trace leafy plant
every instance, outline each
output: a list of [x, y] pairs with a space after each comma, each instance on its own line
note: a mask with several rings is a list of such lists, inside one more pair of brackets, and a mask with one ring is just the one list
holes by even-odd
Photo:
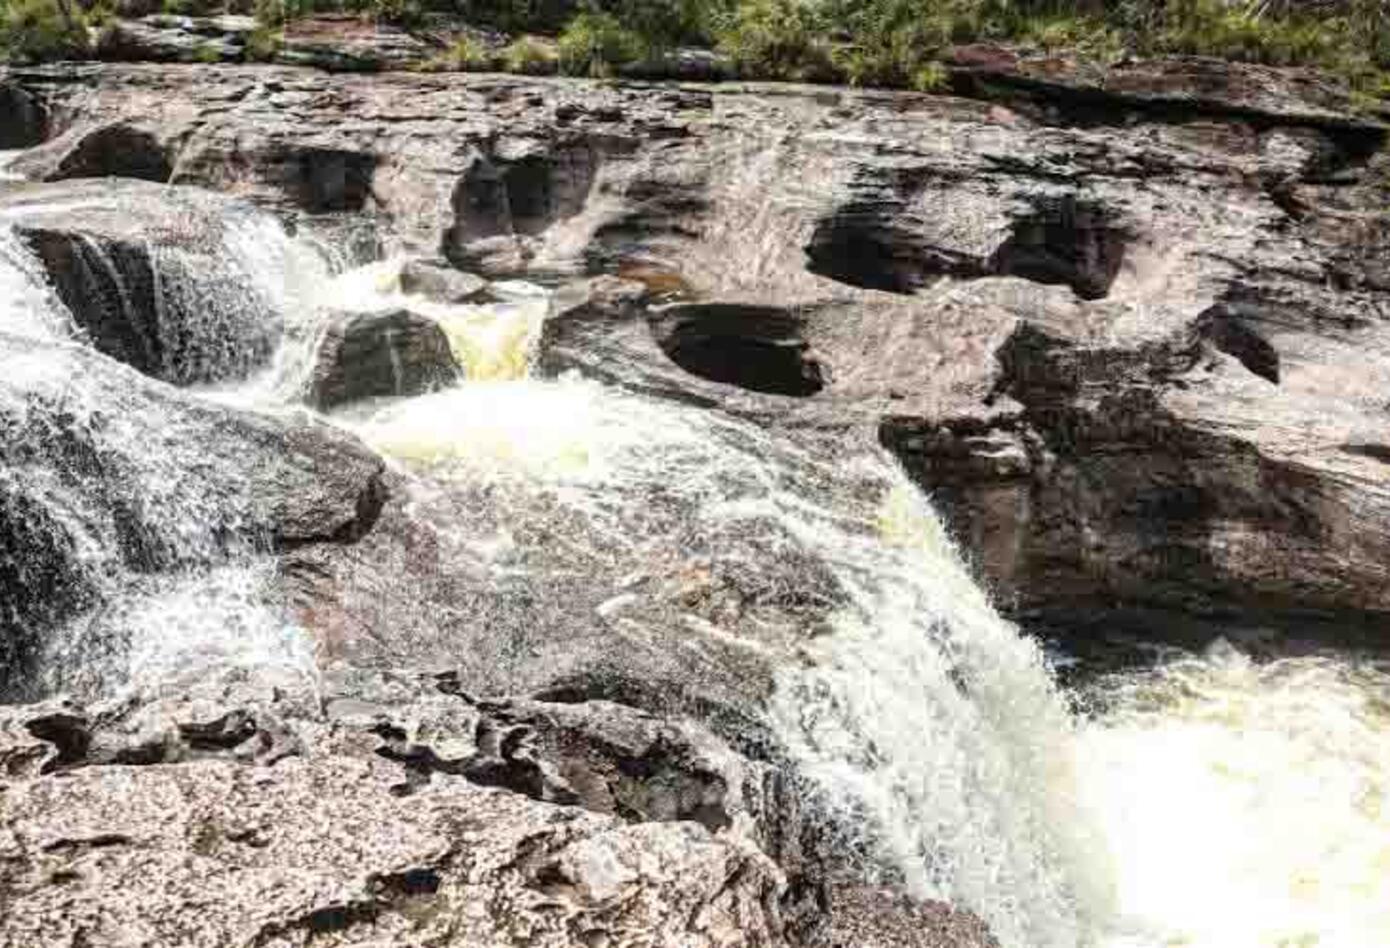
[[485, 71], [496, 67], [496, 57], [490, 48], [475, 38], [465, 35], [457, 39], [442, 58], [447, 65], [455, 70], [468, 71]]
[[0, 4], [0, 59], [31, 62], [65, 58], [82, 58], [89, 51], [89, 36], [84, 12], [70, 0], [10, 0]]
[[283, 42], [282, 34], [277, 30], [262, 23], [248, 36], [245, 48], [245, 58], [251, 62], [269, 62], [275, 59]]
[[837, 72], [814, 11], [800, 0], [743, 0], [735, 8], [717, 19], [715, 29], [719, 50], [729, 58], [742, 75], [750, 78], [800, 80], [828, 78]]
[[555, 52], [548, 46], [531, 36], [522, 36], [510, 43], [502, 52], [502, 61], [507, 71], [531, 75], [541, 75], [553, 73], [556, 68], [557, 58]]
[[561, 72], [568, 75], [582, 75], [598, 78], [611, 77], [617, 67], [640, 59], [649, 53], [649, 45], [639, 34], [626, 28], [612, 15], [604, 13], [584, 13], [575, 18], [560, 36], [558, 43], [559, 67]]

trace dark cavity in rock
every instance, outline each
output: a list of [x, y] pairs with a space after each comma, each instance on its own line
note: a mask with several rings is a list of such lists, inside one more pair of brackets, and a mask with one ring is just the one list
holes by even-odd
[[808, 353], [808, 345], [801, 337], [802, 323], [798, 318], [780, 309], [732, 304], [691, 304], [665, 310], [652, 323], [654, 338], [666, 356], [687, 372], [706, 379], [762, 393], [801, 397], [813, 395], [824, 389], [828, 377], [823, 365]]
[[1119, 272], [1129, 239], [1124, 230], [1114, 224], [1106, 210], [1099, 204], [1066, 195], [1037, 203], [1032, 211], [1014, 220], [1011, 238], [994, 254], [991, 268], [994, 274], [1021, 277], [1038, 283], [1068, 285], [1081, 299], [1094, 300], [1105, 298]]
[[0, 84], [0, 149], [15, 149], [32, 147], [42, 142], [44, 135], [45, 115], [35, 98], [15, 86]]
[[309, 212], [358, 212], [364, 209], [372, 192], [372, 182], [377, 159], [372, 154], [335, 149], [307, 149], [299, 157], [298, 180], [298, 204]]
[[1280, 378], [1280, 358], [1276, 349], [1245, 322], [1222, 307], [1218, 307], [1205, 314], [1199, 323], [1201, 335], [1222, 352], [1233, 357], [1252, 373], [1278, 385]]
[[56, 168], [46, 176], [49, 181], [77, 178], [116, 177], [168, 183], [173, 173], [166, 150], [151, 133], [122, 123], [99, 127], [84, 135], [58, 160]]

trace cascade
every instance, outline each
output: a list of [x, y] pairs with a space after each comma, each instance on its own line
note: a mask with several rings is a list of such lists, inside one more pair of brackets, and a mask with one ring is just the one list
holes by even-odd
[[[633, 591], [604, 602], [600, 614], [617, 622], [652, 617], [679, 625], [692, 647], [744, 649], [774, 668], [766, 719], [857, 873], [974, 910], [1006, 948], [1157, 948], [1179, 944], [1214, 948], [1365, 947], [1390, 943], [1389, 672], [1373, 663], [1323, 657], [1259, 664], [1227, 648], [1093, 681], [1075, 715], [1040, 649], [997, 614], [929, 504], [878, 447], [798, 439], [722, 414], [620, 391], [581, 378], [531, 379], [527, 364], [547, 301], [528, 285], [494, 286], [501, 303], [446, 305], [403, 294], [396, 261], [342, 273], [262, 219], [230, 229], [226, 251], [284, 324], [273, 356], [258, 373], [181, 392], [117, 366], [104, 376], [29, 249], [0, 228], [0, 332], [5, 333], [0, 389], [0, 522], [26, 524], [28, 547], [0, 551], [6, 583], [36, 582], [68, 596], [69, 609], [0, 615], [7, 628], [54, 630], [22, 660], [34, 673], [34, 692], [91, 694], [168, 685], [215, 669], [268, 667], [314, 676], [313, 649], [284, 604], [245, 481], [196, 477], [219, 460], [185, 434], [202, 404], [229, 403], [273, 415], [294, 411], [316, 342], [332, 310], [412, 307], [442, 326], [466, 379], [441, 392], [348, 405], [328, 417], [386, 455], [409, 490], [423, 494], [484, 486], [495, 533], [478, 537], [451, 523], [428, 524], [446, 541], [469, 549], [503, 580], [532, 568], [528, 542], [563, 546], [570, 561]], [[691, 564], [727, 602], [642, 614], [641, 591]], [[172, 293], [161, 269], [160, 300]]]

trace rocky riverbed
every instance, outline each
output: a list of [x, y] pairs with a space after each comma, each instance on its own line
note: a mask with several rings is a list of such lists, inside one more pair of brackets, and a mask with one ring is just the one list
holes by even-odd
[[[993, 615], [957, 558], [951, 536], [998, 606], [1029, 630], [1084, 643], [1124, 631], [1191, 644], [1213, 636], [1383, 643], [1390, 629], [1390, 165], [1385, 130], [1316, 76], [1193, 60], [1129, 64], [1105, 73], [960, 55], [951, 97], [814, 87], [601, 82], [485, 75], [348, 75], [274, 66], [87, 64], [0, 71], [0, 148], [19, 150], [0, 179], [0, 427], [0, 696], [0, 933], [5, 944], [990, 945], [1057, 945], [1087, 929], [1093, 898], [1047, 752], [1067, 725], [1036, 649]], [[833, 643], [897, 622], [944, 646], [919, 660], [944, 709], [923, 723], [951, 733], [950, 754], [999, 765], [962, 768], [959, 782], [983, 801], [993, 833], [1029, 843], [1035, 858], [917, 839], [933, 878], [916, 880], [856, 823], [881, 816], [867, 795], [846, 813], [815, 773], [847, 763], [891, 778], [908, 803], [953, 814], [947, 796], [901, 789], [887, 732], [850, 715], [834, 676], [786, 671], [844, 666]], [[863, 748], [806, 747], [786, 724], [790, 694], [816, 734], [837, 721]], [[332, 276], [373, 261], [405, 260], [356, 293], [385, 303], [328, 297]], [[246, 654], [166, 668], [173, 637]], [[477, 307], [513, 321], [479, 342]], [[859, 678], [890, 689], [894, 654]], [[989, 899], [982, 878], [1017, 886], [1008, 906]], [[908, 479], [928, 494], [945, 527], [917, 509]], [[538, 388], [487, 389], [528, 369]]]

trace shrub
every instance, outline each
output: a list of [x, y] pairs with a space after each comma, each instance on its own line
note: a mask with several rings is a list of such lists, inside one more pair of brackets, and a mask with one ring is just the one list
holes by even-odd
[[81, 58], [89, 51], [89, 39], [86, 21], [82, 11], [70, 0], [0, 0], [0, 59], [29, 62], [66, 58]]
[[556, 55], [552, 49], [533, 37], [523, 36], [510, 43], [502, 52], [502, 61], [507, 71], [531, 75], [542, 75], [554, 73], [556, 67]]
[[750, 78], [790, 80], [832, 79], [837, 71], [831, 60], [830, 50], [812, 9], [798, 0], [743, 0], [738, 6], [718, 19], [714, 27], [719, 50], [730, 59], [741, 75]]
[[616, 67], [639, 60], [649, 53], [649, 44], [637, 33], [626, 28], [612, 15], [603, 13], [584, 13], [575, 18], [559, 37], [558, 47], [560, 71], [568, 75], [585, 75], [595, 78], [612, 77]]
[[436, 59], [431, 65], [434, 69], [465, 71], [487, 71], [497, 67], [497, 58], [493, 51], [485, 44], [473, 37], [465, 35], [458, 38], [444, 54]]
[[248, 62], [270, 62], [276, 57], [283, 42], [282, 33], [262, 23], [248, 36], [245, 48], [245, 57]]

